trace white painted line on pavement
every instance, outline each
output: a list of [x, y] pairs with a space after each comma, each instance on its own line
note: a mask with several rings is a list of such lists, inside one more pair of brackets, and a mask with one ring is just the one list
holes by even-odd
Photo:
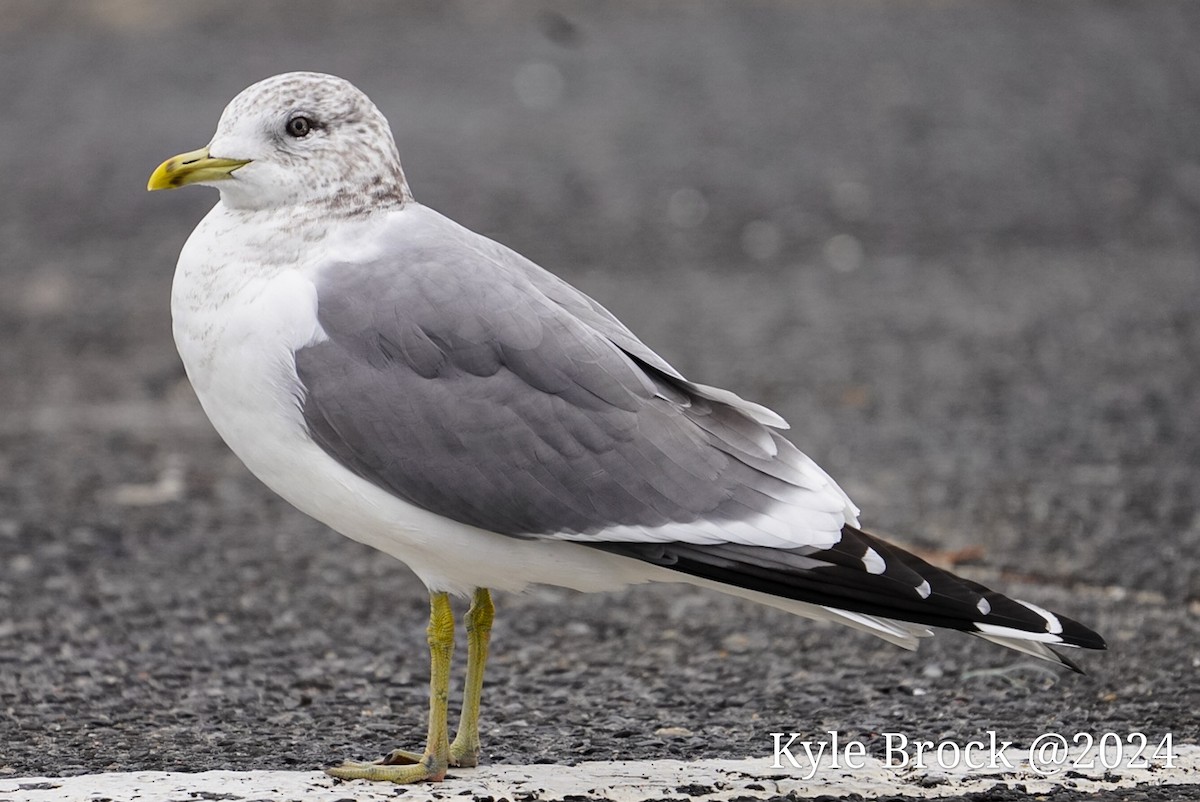
[[[772, 768], [772, 758], [683, 762], [674, 760], [590, 762], [571, 766], [540, 765], [521, 766], [499, 765], [453, 771], [444, 783], [404, 787], [403, 802], [489, 797], [495, 800], [561, 800], [565, 797], [636, 802], [653, 799], [722, 800], [733, 798], [763, 798], [794, 793], [799, 797], [858, 793], [867, 799], [898, 794], [931, 799], [1019, 785], [1032, 796], [1063, 787], [1079, 791], [1100, 791], [1144, 785], [1196, 785], [1200, 797], [1200, 745], [1175, 745], [1174, 767], [1074, 767], [1046, 777], [1023, 767], [1016, 770], [983, 768], [894, 769], [873, 756], [854, 761], [863, 768], [833, 767], [827, 755], [815, 768], [802, 757], [798, 768], [783, 760], [784, 768]], [[318, 772], [259, 771], [212, 771], [192, 774], [175, 772], [108, 773], [58, 778], [0, 778], [0, 802], [146, 802], [206, 799], [317, 802], [396, 800], [399, 787], [388, 784], [336, 781]], [[1026, 756], [1028, 750], [1014, 750], [1013, 763]]]

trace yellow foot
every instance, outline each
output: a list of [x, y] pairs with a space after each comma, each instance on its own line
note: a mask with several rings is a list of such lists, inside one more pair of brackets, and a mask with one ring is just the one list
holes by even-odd
[[[449, 766], [459, 768], [474, 767], [478, 765], [479, 751], [478, 746], [465, 746], [457, 740], [450, 745], [449, 754]], [[424, 754], [402, 749], [396, 749], [380, 760], [373, 764], [378, 765], [411, 765], [420, 763], [424, 756]]]
[[445, 778], [447, 767], [444, 763], [438, 767], [431, 756], [397, 750], [380, 760], [371, 762], [346, 762], [339, 766], [327, 769], [325, 773], [336, 778], [347, 780], [359, 779], [397, 783], [440, 782]]
[[450, 764], [455, 767], [465, 768], [477, 766], [479, 761], [479, 746], [462, 748], [457, 742], [451, 744], [450, 753]]

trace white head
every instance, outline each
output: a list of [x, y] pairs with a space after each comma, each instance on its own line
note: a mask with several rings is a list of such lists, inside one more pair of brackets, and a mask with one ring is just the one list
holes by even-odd
[[353, 214], [382, 206], [397, 205], [412, 199], [387, 121], [366, 95], [344, 79], [319, 73], [299, 72], [276, 75], [248, 87], [233, 99], [222, 113], [215, 135], [207, 147], [169, 159], [154, 172], [147, 187], [152, 190], [170, 188], [191, 184], [214, 185], [221, 191], [223, 203], [233, 208], [255, 210], [314, 204], [329, 208], [330, 213]]

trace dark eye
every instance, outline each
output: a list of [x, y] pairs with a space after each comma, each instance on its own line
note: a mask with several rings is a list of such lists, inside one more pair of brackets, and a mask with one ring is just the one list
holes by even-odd
[[285, 128], [286, 132], [291, 136], [297, 138], [301, 138], [307, 136], [313, 128], [312, 121], [307, 117], [302, 115], [298, 115], [290, 118], [287, 122]]

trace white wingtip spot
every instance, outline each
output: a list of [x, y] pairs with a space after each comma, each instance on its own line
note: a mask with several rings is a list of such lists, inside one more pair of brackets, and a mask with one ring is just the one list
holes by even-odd
[[1041, 616], [1047, 621], [1047, 632], [1054, 634], [1062, 633], [1063, 628], [1057, 616], [1049, 611], [1028, 602], [1020, 600], [1013, 600]]
[[882, 574], [886, 569], [886, 564], [881, 555], [869, 546], [862, 557], [862, 561], [867, 572], [873, 574]]
[[1025, 640], [1049, 643], [1061, 643], [1061, 638], [1054, 634], [1047, 632], [1033, 632], [979, 622], [974, 622], [974, 626], [979, 632], [994, 636], [1019, 640]]
[[931, 594], [931, 587], [928, 581], [926, 580], [916, 587], [916, 592], [920, 595], [922, 599], [927, 599]]
[[986, 598], [981, 598], [977, 603], [977, 608], [982, 615], [988, 615], [991, 611], [991, 606]]

